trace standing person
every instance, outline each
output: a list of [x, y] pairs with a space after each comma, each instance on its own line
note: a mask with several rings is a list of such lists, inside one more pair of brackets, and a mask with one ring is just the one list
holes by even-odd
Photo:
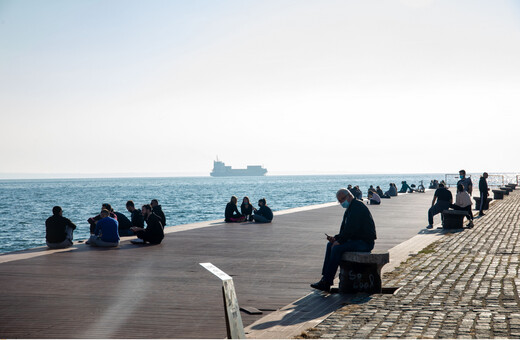
[[353, 194], [346, 189], [340, 189], [336, 194], [337, 200], [345, 210], [339, 234], [333, 236], [325, 235], [328, 240], [322, 272], [322, 279], [315, 283], [311, 284], [311, 287], [323, 291], [329, 291], [334, 279], [343, 253], [348, 251], [365, 252], [370, 252], [374, 247], [376, 235], [375, 223], [369, 210], [363, 202], [354, 198]]
[[52, 210], [53, 215], [47, 219], [45, 223], [46, 227], [46, 243], [49, 248], [54, 249], [58, 249], [67, 248], [73, 245], [73, 230], [76, 229], [76, 225], [69, 220], [69, 219], [62, 216], [63, 212], [61, 206], [54, 206]]
[[479, 216], [484, 216], [483, 209], [484, 207], [487, 203], [487, 199], [489, 195], [489, 188], [487, 183], [488, 173], [484, 172], [479, 181], [480, 202], [479, 212]]
[[163, 226], [164, 228], [166, 225], [166, 218], [161, 206], [161, 205], [158, 204], [158, 200], [156, 199], [152, 199], [150, 204], [152, 208], [154, 213], [160, 218]]
[[460, 180], [457, 183], [457, 185], [462, 184], [464, 188], [464, 190], [468, 192], [471, 197], [472, 193], [472, 182], [470, 177], [466, 177], [466, 171], [464, 170], [460, 170], [459, 173]]
[[127, 211], [131, 213], [131, 222], [132, 226], [143, 228], [144, 228], [144, 219], [141, 210], [136, 208], [134, 203], [132, 200], [128, 200], [130, 201], [127, 201], [126, 206]]
[[464, 190], [464, 188], [462, 184], [458, 184], [460, 185], [457, 185], [457, 191], [456, 196], [455, 203], [450, 206], [452, 209], [457, 210], [466, 211], [468, 214], [467, 219], [468, 217], [469, 222], [468, 227], [471, 228], [473, 227], [473, 220], [472, 205], [471, 198], [468, 193], [468, 192]]
[[271, 222], [273, 218], [273, 214], [271, 209], [266, 205], [266, 201], [264, 197], [258, 201], [259, 209], [255, 209], [254, 213], [253, 218], [256, 223], [269, 223]]
[[131, 230], [137, 234], [138, 239], [130, 241], [135, 244], [145, 243], [147, 242], [151, 244], [160, 244], [164, 238], [164, 227], [160, 218], [160, 217], [155, 214], [151, 205], [142, 205], [142, 214], [147, 224], [146, 228], [132, 227]]
[[440, 213], [444, 210], [450, 209], [449, 208], [452, 203], [453, 199], [452, 193], [449, 190], [445, 188], [443, 183], [439, 184], [439, 188], [435, 191], [433, 199], [431, 208], [429, 208], [428, 213], [428, 218], [429, 226], [428, 224], [427, 229], [433, 228], [434, 216], [439, 213]]
[[227, 203], [225, 210], [225, 222], [241, 222], [245, 221], [245, 217], [238, 211], [237, 204], [237, 197], [233, 195], [230, 200], [231, 201]]
[[95, 231], [93, 236], [92, 234], [87, 243], [92, 246], [103, 247], [115, 247], [119, 245], [118, 222], [115, 218], [110, 217], [110, 213], [107, 209], [103, 209], [100, 214], [101, 219], [97, 221]]
[[253, 207], [250, 203], [249, 197], [245, 196], [241, 205], [241, 213], [245, 218], [245, 219], [249, 221], [253, 221]]

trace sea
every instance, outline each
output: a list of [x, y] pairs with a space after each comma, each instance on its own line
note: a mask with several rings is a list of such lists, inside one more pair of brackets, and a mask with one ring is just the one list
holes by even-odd
[[223, 219], [225, 207], [232, 195], [238, 196], [239, 205], [245, 195], [256, 208], [259, 199], [264, 198], [273, 211], [331, 202], [335, 201], [335, 194], [337, 190], [350, 184], [359, 186], [365, 196], [370, 185], [381, 186], [382, 191], [387, 191], [390, 183], [396, 183], [399, 189], [402, 181], [406, 180], [409, 185], [423, 181], [426, 189], [432, 179], [456, 178], [456, 174], [448, 176], [444, 174], [381, 174], [379, 175], [323, 175], [299, 176], [224, 177], [122, 178], [0, 180], [0, 253], [6, 253], [45, 245], [45, 220], [52, 215], [52, 207], [58, 205], [62, 207], [64, 216], [72, 220], [77, 226], [74, 236], [75, 240], [87, 239], [89, 235], [88, 218], [99, 214], [102, 203], [110, 203], [114, 209], [129, 216], [125, 207], [127, 200], [133, 200], [137, 207], [150, 203], [151, 199], [157, 199], [167, 217], [167, 227], [211, 220]]

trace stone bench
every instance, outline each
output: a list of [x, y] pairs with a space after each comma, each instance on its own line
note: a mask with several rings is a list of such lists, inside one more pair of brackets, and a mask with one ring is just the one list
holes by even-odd
[[467, 211], [457, 210], [445, 210], [443, 211], [442, 212], [442, 223], [443, 229], [459, 229], [463, 228], [463, 223], [464, 217], [469, 217]]
[[510, 187], [514, 190], [516, 189], [517, 184], [511, 183], [510, 183], [505, 186]]
[[498, 189], [505, 191], [505, 195], [509, 195], [509, 193], [513, 191], [513, 189], [509, 187], [501, 187]]
[[492, 191], [494, 195], [494, 197], [492, 197], [496, 200], [499, 199], [503, 199], [504, 197], [505, 191], [501, 190], [492, 190]]
[[378, 294], [382, 293], [381, 270], [383, 266], [389, 262], [389, 252], [345, 252], [340, 263], [339, 288], [339, 293], [361, 293]]
[[[480, 210], [480, 206], [481, 202], [480, 197], [473, 197], [473, 198], [475, 201], [475, 210]], [[488, 210], [489, 208], [489, 204], [493, 199], [489, 197], [487, 197], [486, 202], [484, 202], [483, 210]]]

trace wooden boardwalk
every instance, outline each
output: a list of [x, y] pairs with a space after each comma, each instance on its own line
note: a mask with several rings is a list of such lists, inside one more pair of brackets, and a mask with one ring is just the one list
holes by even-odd
[[[309, 293], [309, 284], [319, 279], [326, 242], [323, 233], [337, 234], [344, 209], [335, 204], [316, 209], [277, 214], [273, 223], [260, 225], [250, 223], [234, 224], [210, 222], [184, 227], [171, 227], [162, 244], [158, 246], [136, 246], [129, 243], [128, 238], [116, 249], [98, 249], [79, 244], [69, 250], [57, 252], [39, 249], [0, 256], [0, 272], [2, 291], [0, 295], [0, 338], [225, 338], [226, 332], [219, 280], [200, 266], [200, 262], [210, 262], [233, 277], [240, 306], [250, 306], [264, 311], [264, 315], [241, 314], [245, 326]], [[422, 232], [427, 224], [426, 213], [431, 203], [433, 191], [422, 194], [414, 193], [383, 201], [382, 205], [370, 207], [376, 223], [378, 238], [375, 249], [386, 250]]]

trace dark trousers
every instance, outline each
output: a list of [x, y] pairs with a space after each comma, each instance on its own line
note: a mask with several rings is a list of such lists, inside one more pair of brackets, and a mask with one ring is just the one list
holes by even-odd
[[483, 214], [483, 209], [485, 205], [487, 202], [488, 192], [480, 192], [480, 205], [479, 214]]
[[446, 201], [442, 201], [438, 200], [436, 204], [431, 207], [428, 211], [428, 221], [430, 225], [433, 225], [434, 221], [434, 216], [439, 213], [440, 213], [444, 210], [448, 210], [450, 206], [450, 202]]
[[328, 283], [332, 284], [342, 257], [343, 253], [348, 251], [359, 252], [370, 252], [374, 247], [374, 241], [354, 240], [347, 240], [345, 243], [337, 245], [333, 247], [331, 242], [327, 243], [326, 253], [322, 270], [323, 280]]

